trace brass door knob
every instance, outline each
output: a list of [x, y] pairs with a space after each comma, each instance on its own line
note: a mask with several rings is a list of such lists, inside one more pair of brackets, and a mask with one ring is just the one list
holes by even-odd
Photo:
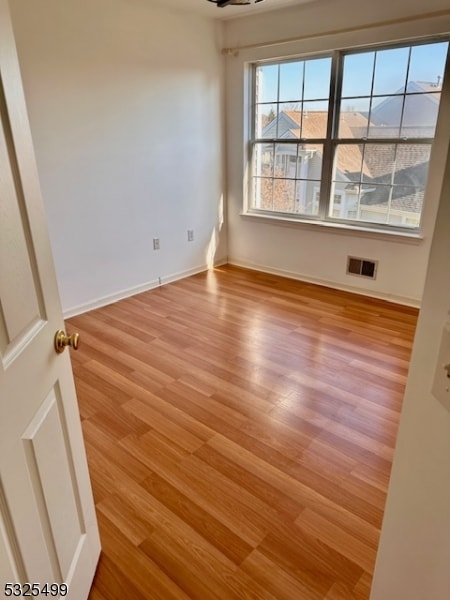
[[79, 333], [74, 333], [69, 336], [62, 330], [58, 330], [55, 335], [54, 340], [54, 345], [56, 353], [60, 354], [65, 350], [66, 346], [70, 346], [75, 350], [77, 350], [79, 345]]

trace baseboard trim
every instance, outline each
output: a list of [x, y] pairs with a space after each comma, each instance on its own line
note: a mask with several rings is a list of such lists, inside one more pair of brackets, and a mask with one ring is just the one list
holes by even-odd
[[274, 275], [278, 275], [287, 278], [323, 286], [360, 295], [387, 301], [397, 304], [403, 305], [415, 308], [420, 308], [421, 301], [413, 298], [378, 292], [365, 288], [359, 288], [329, 280], [305, 276], [301, 274], [281, 269], [266, 266], [232, 257], [228, 257], [228, 264], [257, 271]]
[[[277, 275], [291, 279], [328, 287], [361, 295], [379, 299], [420, 309], [420, 301], [413, 298], [381, 293], [364, 288], [358, 288], [324, 279], [305, 276], [301, 274], [282, 269], [270, 267], [231, 257], [214, 262], [214, 267], [219, 267], [228, 264], [270, 274]], [[208, 270], [209, 266], [206, 264], [182, 271], [147, 282], [141, 285], [126, 289], [70, 308], [63, 311], [64, 319], [70, 318], [114, 303], [126, 298], [136, 295]]]
[[[182, 271], [147, 282], [138, 286], [128, 288], [112, 294], [102, 297], [96, 299], [86, 303], [69, 308], [63, 311], [63, 315], [65, 319], [73, 317], [114, 303], [124, 299], [162, 286], [208, 270], [208, 265], [203, 265]], [[215, 261], [214, 266], [222, 266], [228, 263], [226, 259]]]

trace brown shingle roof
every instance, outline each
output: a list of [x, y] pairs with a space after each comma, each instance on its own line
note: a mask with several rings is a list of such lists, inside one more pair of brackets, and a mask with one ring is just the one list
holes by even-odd
[[[395, 171], [393, 194], [390, 205], [393, 209], [419, 213], [423, 203], [423, 194], [420, 190], [426, 180], [430, 149], [427, 144], [418, 144], [398, 145], [394, 156], [395, 139], [392, 144], [371, 144], [369, 139], [363, 144], [339, 144], [337, 156], [337, 170], [346, 176], [351, 183], [359, 184], [361, 182], [366, 187], [372, 185], [374, 189], [366, 190], [365, 199], [366, 204], [385, 208], [389, 193], [389, 188], [392, 184], [392, 169], [395, 158]], [[295, 110], [286, 110], [282, 112], [295, 124], [284, 131], [294, 138], [304, 140], [307, 145], [309, 139], [319, 139], [325, 137], [328, 115], [327, 111], [314, 111], [302, 113]], [[363, 114], [355, 112], [342, 112], [338, 133], [342, 139], [353, 139], [365, 136], [367, 132], [368, 120]], [[315, 148], [320, 154], [323, 150], [322, 144], [308, 144]]]
[[[293, 110], [285, 110], [284, 113], [300, 127], [297, 129], [290, 129], [289, 132], [297, 138], [308, 139], [323, 138], [326, 134], [328, 115], [328, 111], [312, 111], [303, 113], [303, 122], [302, 120], [302, 112]], [[338, 168], [342, 173], [347, 174], [361, 172], [361, 165], [365, 176], [372, 177], [367, 164], [362, 165], [362, 156], [360, 147], [357, 145], [348, 145], [339, 146]], [[343, 113], [340, 123], [340, 137], [349, 139], [354, 137], [352, 128], [356, 127], [361, 128], [365, 127], [367, 130], [367, 119], [359, 113]], [[316, 146], [317, 150], [321, 151], [322, 147]]]
[[[405, 212], [409, 212], [419, 214], [422, 209], [424, 198], [424, 191], [419, 191], [415, 193], [404, 196], [396, 198], [392, 198], [391, 203], [391, 209], [400, 211]], [[386, 210], [387, 203], [385, 201], [384, 203], [371, 204], [371, 208]]]
[[[383, 184], [385, 177], [391, 178], [394, 155], [394, 139], [392, 145], [378, 144], [370, 144], [370, 140], [366, 140], [366, 148], [363, 161], [363, 145], [349, 144], [341, 144], [338, 149], [337, 168], [351, 180], [359, 180], [362, 172], [364, 182], [369, 178]], [[289, 133], [297, 139], [315, 139], [324, 137], [327, 125], [328, 113], [324, 111], [305, 112], [302, 119], [302, 112], [294, 110], [283, 111], [294, 123], [298, 124], [298, 128], [289, 128]], [[422, 164], [428, 163], [430, 150], [428, 144], [418, 145], [398, 145], [395, 160], [397, 172], [408, 170]], [[367, 131], [368, 122], [366, 117], [356, 112], [342, 112], [339, 127], [339, 136], [344, 139], [352, 139], [363, 136]], [[317, 151], [322, 152], [322, 146], [313, 144]], [[416, 181], [416, 186], [424, 182]]]

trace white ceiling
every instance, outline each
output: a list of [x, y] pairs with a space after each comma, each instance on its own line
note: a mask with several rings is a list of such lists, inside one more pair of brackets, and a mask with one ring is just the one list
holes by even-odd
[[246, 16], [285, 7], [304, 4], [319, 1], [317, 0], [264, 0], [264, 2], [247, 6], [228, 6], [224, 8], [219, 8], [212, 3], [206, 0], [152, 0], [153, 2], [163, 4], [164, 6], [171, 7], [197, 14], [206, 17], [221, 19], [233, 18], [241, 16]]

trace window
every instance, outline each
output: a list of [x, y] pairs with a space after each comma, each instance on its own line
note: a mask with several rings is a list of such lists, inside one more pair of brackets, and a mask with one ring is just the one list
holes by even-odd
[[271, 63], [258, 63], [253, 66], [254, 98], [252, 118], [253, 128], [251, 144], [252, 167], [251, 187], [248, 203], [249, 212], [372, 226], [418, 229], [420, 225], [431, 147], [434, 138], [449, 41], [434, 41], [397, 46], [366, 49]]

